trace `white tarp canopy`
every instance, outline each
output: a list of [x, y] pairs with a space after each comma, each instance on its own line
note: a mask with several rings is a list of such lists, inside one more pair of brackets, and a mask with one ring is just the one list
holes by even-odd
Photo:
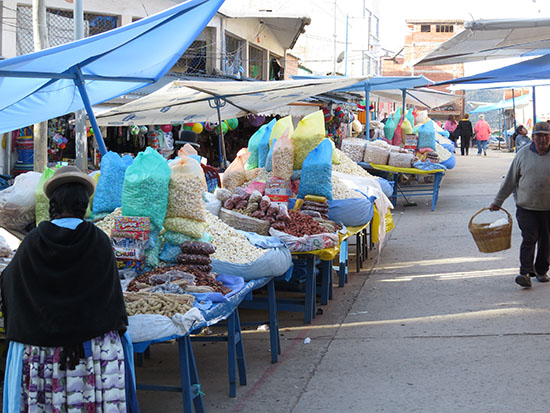
[[284, 106], [302, 99], [352, 85], [365, 79], [363, 78], [343, 78], [339, 78], [275, 81], [174, 81], [161, 89], [147, 96], [109, 111], [97, 115], [98, 125], [105, 126], [140, 125], [182, 123], [205, 122], [217, 122], [216, 100], [223, 105], [220, 109], [222, 120], [244, 116], [250, 113], [256, 114]]
[[482, 60], [538, 56], [550, 53], [550, 18], [538, 18], [536, 19], [518, 19], [482, 20], [467, 22], [463, 30], [430, 52], [419, 61], [413, 65], [417, 66], [425, 66], [464, 63]]
[[[406, 103], [411, 105], [432, 108], [448, 105], [463, 98], [463, 96], [424, 88], [412, 89], [406, 90]], [[371, 99], [378, 97], [396, 102], [402, 102], [403, 91], [399, 90], [383, 90], [371, 92]]]

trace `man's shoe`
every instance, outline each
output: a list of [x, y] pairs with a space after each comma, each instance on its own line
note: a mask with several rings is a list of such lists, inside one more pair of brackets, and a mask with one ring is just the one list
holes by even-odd
[[529, 275], [519, 275], [515, 278], [515, 282], [519, 285], [526, 288], [530, 288], [532, 286], [531, 281]]
[[536, 277], [539, 282], [549, 282], [550, 280], [550, 279], [547, 274], [536, 274]]
[[484, 156], [487, 156], [487, 152], [484, 150], [483, 152]]

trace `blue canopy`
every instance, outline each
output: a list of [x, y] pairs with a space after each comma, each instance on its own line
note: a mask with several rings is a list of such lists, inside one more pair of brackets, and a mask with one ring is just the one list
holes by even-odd
[[452, 84], [479, 84], [500, 83], [529, 82], [537, 82], [550, 80], [550, 54], [533, 59], [478, 74], [471, 76], [459, 78], [452, 80], [440, 82], [432, 86], [438, 86]]
[[9, 59], [0, 62], [0, 133], [9, 131], [86, 108], [102, 155], [106, 152], [91, 106], [128, 93], [155, 82], [169, 70], [214, 16], [224, 0], [190, 0], [157, 14], [128, 25], [97, 35], [56, 47]]
[[496, 110], [509, 109], [515, 108], [515, 106], [519, 106], [526, 105], [532, 100], [532, 96], [529, 94], [523, 95], [513, 99], [503, 100], [497, 103], [489, 105], [484, 106], [480, 106], [474, 110], [473, 110], [468, 113], [480, 113], [492, 111]]

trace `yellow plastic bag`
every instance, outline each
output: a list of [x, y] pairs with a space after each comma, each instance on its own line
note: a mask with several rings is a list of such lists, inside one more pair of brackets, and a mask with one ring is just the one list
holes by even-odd
[[[291, 138], [294, 148], [294, 161], [293, 170], [300, 170], [305, 159], [310, 152], [317, 147], [326, 136], [324, 117], [323, 111], [318, 111], [304, 117], [299, 123]], [[340, 162], [335, 150], [333, 151], [332, 163], [337, 164]]]
[[245, 171], [245, 166], [248, 159], [250, 155], [247, 148], [242, 148], [237, 154], [236, 158], [230, 165], [224, 173], [222, 179], [222, 187], [232, 191], [239, 186], [243, 184], [247, 181], [247, 175]]
[[205, 230], [206, 230], [207, 224], [203, 222], [191, 219], [183, 218], [166, 218], [164, 222], [164, 228], [168, 231], [174, 232], [187, 235], [193, 238], [202, 238]]
[[204, 173], [198, 161], [183, 154], [178, 161], [170, 165], [171, 172], [169, 184], [168, 202], [166, 216], [167, 218], [178, 217], [194, 219], [200, 221], [206, 221], [206, 211], [202, 199], [203, 192], [207, 189], [206, 181]]
[[285, 132], [288, 128], [288, 135], [291, 136], [294, 131], [294, 127], [292, 122], [292, 118], [290, 115], [285, 117], [278, 120], [274, 126], [271, 133], [270, 140], [270, 146], [273, 145], [273, 141], [279, 139]]

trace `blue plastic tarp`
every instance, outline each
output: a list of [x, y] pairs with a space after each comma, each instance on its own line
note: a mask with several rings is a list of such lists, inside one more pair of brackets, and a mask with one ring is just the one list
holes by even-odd
[[83, 109], [85, 105], [76, 83], [81, 73], [91, 106], [133, 91], [156, 81], [167, 72], [202, 31], [225, 0], [190, 0], [174, 7], [126, 26], [60, 46], [33, 53], [12, 58], [0, 62], [0, 133], [16, 129]]
[[[363, 92], [367, 87], [370, 91], [389, 90], [400, 89], [400, 90], [413, 88], [423, 86], [430, 85], [434, 82], [421, 75], [419, 76], [378, 76], [370, 77], [354, 84], [338, 90], [336, 91], [355, 92]], [[293, 79], [314, 79], [325, 78], [325, 76], [292, 76]]]

